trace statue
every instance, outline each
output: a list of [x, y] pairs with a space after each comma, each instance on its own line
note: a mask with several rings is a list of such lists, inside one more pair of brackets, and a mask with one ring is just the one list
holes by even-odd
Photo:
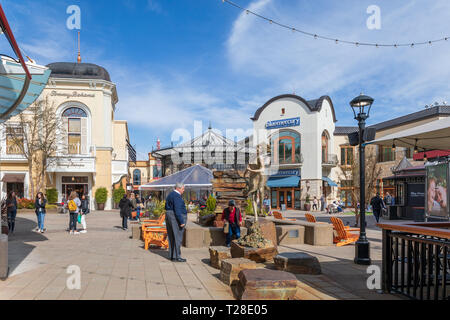
[[[245, 173], [244, 176], [246, 176], [248, 171], [250, 174], [248, 180], [247, 178], [248, 189], [246, 190], [247, 196], [251, 197], [255, 218], [255, 222], [259, 221], [258, 220], [258, 210], [263, 208], [263, 203], [265, 192], [268, 189], [266, 185], [268, 178], [268, 168], [270, 165], [270, 159], [265, 152], [267, 147], [268, 146], [264, 142], [256, 147], [257, 153], [256, 165], [249, 164]], [[259, 208], [257, 206], [257, 199], [259, 196]]]

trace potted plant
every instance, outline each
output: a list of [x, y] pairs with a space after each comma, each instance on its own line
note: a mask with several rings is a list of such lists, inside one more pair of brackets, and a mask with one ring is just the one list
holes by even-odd
[[309, 211], [311, 210], [311, 206], [310, 202], [311, 202], [309, 194], [307, 194], [306, 197], [304, 207], [305, 211]]
[[105, 204], [107, 200], [108, 192], [106, 188], [102, 187], [103, 188], [98, 188], [95, 193], [95, 199], [97, 203], [97, 209], [101, 211], [104, 210]]
[[120, 201], [126, 193], [124, 189], [121, 184], [121, 186], [117, 189], [114, 189], [113, 194], [113, 200], [116, 207], [116, 209]]

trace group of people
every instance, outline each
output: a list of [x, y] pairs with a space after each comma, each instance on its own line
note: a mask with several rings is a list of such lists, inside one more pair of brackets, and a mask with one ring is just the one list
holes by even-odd
[[[69, 210], [69, 228], [68, 230], [70, 235], [76, 235], [82, 233], [87, 233], [86, 215], [90, 213], [89, 201], [84, 194], [82, 196], [80, 200], [78, 193], [74, 191], [72, 191], [69, 196], [67, 203], [62, 204]], [[77, 228], [77, 223], [80, 222], [83, 228], [82, 230], [78, 231]]]
[[[124, 194], [124, 197], [120, 200], [119, 204], [120, 212], [120, 216], [122, 219], [122, 230], [128, 230], [128, 220], [135, 219], [133, 220], [139, 221], [141, 216], [141, 212], [144, 208], [144, 203], [141, 199], [139, 194], [135, 195], [135, 193]], [[133, 218], [133, 212], [137, 213]]]

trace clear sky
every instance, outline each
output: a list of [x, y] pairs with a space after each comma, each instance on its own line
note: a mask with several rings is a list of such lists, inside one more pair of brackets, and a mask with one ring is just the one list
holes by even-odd
[[[355, 125], [348, 102], [362, 91], [376, 99], [369, 123], [379, 122], [423, 109], [427, 103], [450, 101], [450, 41], [424, 47], [387, 49], [351, 46], [307, 38], [240, 12], [219, 0], [68, 0], [0, 0], [22, 49], [40, 64], [62, 61], [76, 61], [76, 31], [66, 29], [67, 7], [74, 4], [81, 7], [82, 61], [98, 64], [108, 69], [117, 87], [119, 97], [116, 118], [128, 120], [132, 144], [136, 146], [139, 158], [144, 159], [160, 137], [163, 146], [170, 144], [173, 131], [183, 127], [194, 135], [194, 121], [202, 121], [205, 130], [210, 122], [219, 130], [252, 128], [250, 118], [258, 107], [274, 96], [286, 93], [295, 93], [309, 100], [328, 94], [334, 102], [339, 125]], [[235, 2], [276, 20], [311, 32], [341, 39], [376, 42], [402, 42], [423, 41], [450, 36], [450, 0], [418, 1], [334, 0], [234, 0]], [[381, 30], [368, 30], [366, 23], [370, 15], [366, 11], [370, 5], [378, 5], [381, 10]], [[6, 41], [0, 40], [1, 52], [8, 52]]]

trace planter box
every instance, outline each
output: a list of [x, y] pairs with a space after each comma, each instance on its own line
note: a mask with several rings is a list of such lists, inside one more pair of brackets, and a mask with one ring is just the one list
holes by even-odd
[[272, 261], [274, 257], [278, 254], [277, 248], [271, 244], [265, 248], [255, 248], [245, 247], [238, 244], [236, 239], [231, 244], [231, 254], [232, 258], [246, 258], [255, 262], [262, 263], [268, 261]]

